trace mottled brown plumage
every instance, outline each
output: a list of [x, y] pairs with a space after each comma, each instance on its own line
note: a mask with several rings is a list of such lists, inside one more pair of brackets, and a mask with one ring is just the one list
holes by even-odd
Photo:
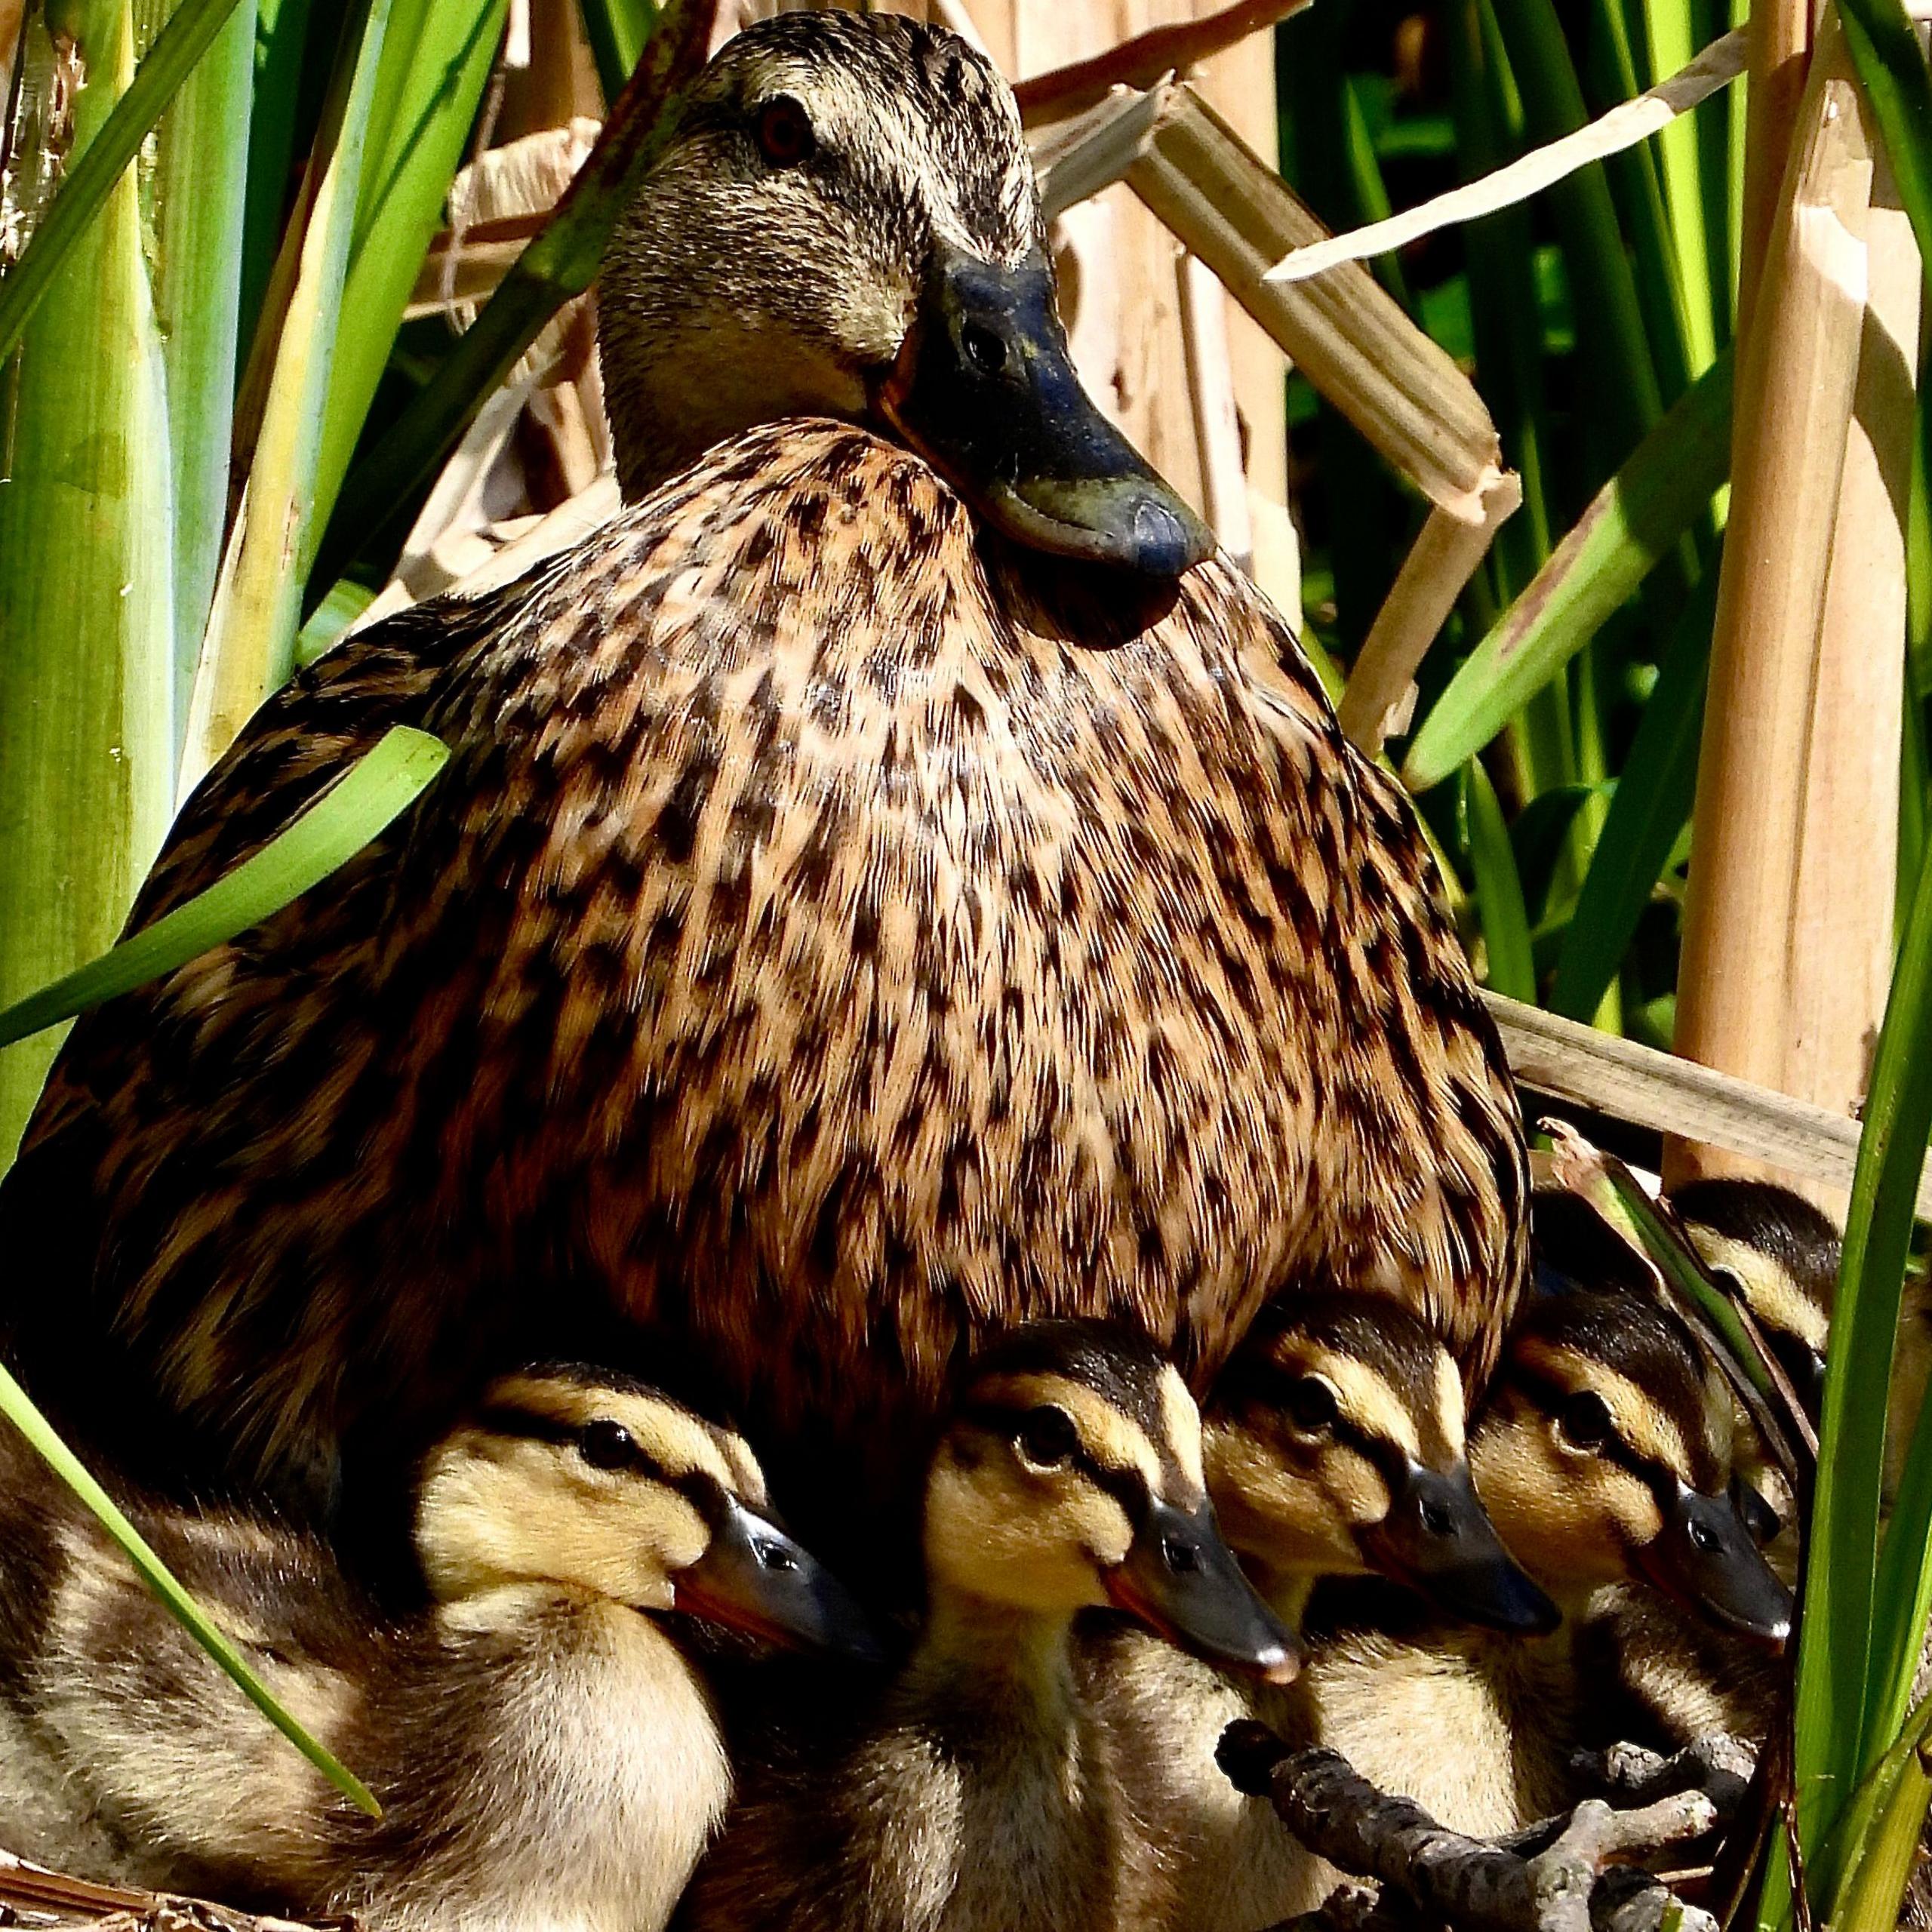
[[[1435, 1326], [1479, 1385], [1524, 1269], [1524, 1164], [1518, 1111], [1407, 800], [1345, 742], [1286, 625], [1242, 575], [1216, 560], [1172, 583], [1046, 556], [1001, 537], [920, 457], [851, 424], [790, 420], [729, 437], [574, 550], [486, 601], [429, 605], [340, 646], [268, 704], [186, 811], [135, 915], [144, 924], [251, 850], [392, 723], [438, 732], [454, 756], [423, 800], [349, 866], [266, 924], [80, 1024], [63, 1055], [8, 1193], [8, 1239], [33, 1240], [59, 1291], [17, 1305], [17, 1346], [38, 1386], [58, 1395], [84, 1347], [91, 1389], [118, 1361], [142, 1429], [191, 1423], [239, 1481], [335, 1480], [340, 1448], [391, 1468], [491, 1363], [552, 1346], [642, 1346], [656, 1374], [674, 1349], [728, 1398], [767, 1453], [818, 1449], [904, 1490], [955, 1361], [983, 1334], [1029, 1315], [1112, 1315], [1168, 1342], [1201, 1386], [1265, 1299], [1291, 1283], [1392, 1294]], [[843, 20], [819, 49], [835, 66], [854, 32], [931, 51], [925, 29]]]

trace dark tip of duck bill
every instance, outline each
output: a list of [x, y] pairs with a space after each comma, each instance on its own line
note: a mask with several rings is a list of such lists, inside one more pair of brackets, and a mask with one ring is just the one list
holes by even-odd
[[819, 1561], [788, 1535], [728, 1497], [704, 1555], [674, 1579], [674, 1606], [681, 1611], [795, 1647], [809, 1648], [868, 1663], [883, 1661], [884, 1649], [859, 1602]]
[[1793, 1604], [1792, 1595], [1768, 1566], [1730, 1498], [1707, 1497], [1680, 1484], [1660, 1534], [1637, 1554], [1638, 1567], [1656, 1586], [1725, 1629], [1780, 1647], [1789, 1635]]
[[1207, 1503], [1192, 1515], [1167, 1503], [1152, 1503], [1125, 1561], [1107, 1574], [1109, 1597], [1169, 1641], [1218, 1663], [1258, 1675], [1271, 1683], [1287, 1684], [1298, 1674], [1301, 1660], [1295, 1638], [1257, 1595], [1222, 1538]]
[[1512, 1633], [1547, 1634], [1561, 1621], [1558, 1607], [1508, 1555], [1481, 1504], [1466, 1466], [1446, 1474], [1410, 1464], [1383, 1521], [1360, 1534], [1364, 1552], [1380, 1571], [1419, 1592], [1440, 1610], [1465, 1621]]
[[1078, 382], [1055, 306], [1052, 268], [1038, 249], [1013, 268], [1000, 267], [940, 245], [907, 341], [874, 399], [879, 414], [993, 525], [1021, 544], [1057, 555], [1118, 566], [1156, 578], [1174, 579], [1214, 553], [1213, 534], [1097, 408]]

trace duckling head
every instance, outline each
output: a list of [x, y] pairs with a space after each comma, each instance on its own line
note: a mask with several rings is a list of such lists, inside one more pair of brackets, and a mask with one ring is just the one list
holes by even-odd
[[1204, 1483], [1199, 1414], [1174, 1367], [1143, 1339], [1093, 1322], [1031, 1323], [993, 1344], [974, 1361], [930, 1470], [925, 1497], [923, 1540], [931, 1590], [1054, 1617], [1108, 1604], [1127, 1611], [1168, 1640], [1275, 1682], [1290, 1681], [1300, 1663], [1294, 1637], [1256, 1595], [1220, 1533]]
[[547, 1364], [498, 1378], [475, 1414], [431, 1451], [419, 1493], [415, 1532], [418, 1551], [431, 1591], [442, 1601], [476, 1597], [504, 1585], [540, 1583], [648, 1612], [680, 1612], [778, 1641], [872, 1660], [881, 1653], [857, 1600], [773, 1520], [763, 1475], [748, 1445], [736, 1433], [705, 1420], [654, 1389], [608, 1371]]
[[1508, 1631], [1549, 1631], [1560, 1620], [1556, 1607], [1508, 1555], [1477, 1494], [1466, 1456], [1463, 1383], [1441, 1340], [1402, 1306], [1356, 1295], [1284, 1296], [1263, 1311], [1217, 1381], [1204, 1418], [1204, 1459], [1208, 1486], [1229, 1543], [1254, 1565], [1294, 1585], [1320, 1576], [1380, 1572], [1417, 1592], [1451, 1616]]
[[1681, 1324], [1654, 1305], [1622, 1293], [1581, 1290], [1535, 1298], [1519, 1316], [1469, 1447], [1478, 1487], [1506, 1543], [1548, 1589], [1574, 1602], [1600, 1585], [1640, 1577], [1723, 1628], [1775, 1644], [1789, 1634], [1792, 1595], [1767, 1565], [1731, 1491], [1730, 1398]]
[[1842, 1244], [1841, 1232], [1818, 1208], [1801, 1195], [1774, 1183], [1748, 1179], [1717, 1179], [1693, 1183], [1676, 1191], [1671, 1200], [1707, 1267], [1731, 1277], [1798, 1395], [1815, 1422], [1822, 1403], [1826, 1344]]
[[728, 435], [786, 416], [819, 414], [866, 423], [918, 451], [990, 522], [1022, 544], [1171, 578], [1212, 553], [1212, 536], [1084, 394], [1067, 352], [1033, 172], [1011, 91], [992, 66], [958, 36], [893, 15], [792, 13], [752, 26], [725, 45], [699, 76], [605, 256], [599, 297], [602, 360], [621, 488], [634, 499]]

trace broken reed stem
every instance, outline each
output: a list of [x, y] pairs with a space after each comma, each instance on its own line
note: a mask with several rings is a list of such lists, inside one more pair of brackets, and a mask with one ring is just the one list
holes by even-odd
[[[1793, 894], [1801, 849], [1805, 766], [1826, 582], [1857, 374], [1866, 289], [1866, 224], [1872, 177], [1872, 151], [1841, 33], [1832, 25], [1820, 40], [1736, 392], [1731, 511], [1720, 581], [1698, 775], [1675, 1040], [1679, 1054], [1769, 1086], [1783, 1082], [1789, 1029]], [[1673, 1138], [1666, 1144], [1666, 1185], [1703, 1173], [1740, 1171], [1738, 1164]]]
[[1505, 472], [1483, 493], [1483, 520], [1473, 525], [1439, 508], [1432, 510], [1378, 613], [1353, 666], [1337, 713], [1343, 733], [1371, 757], [1379, 755], [1386, 737], [1400, 726], [1416, 672], [1467, 583], [1487, 552], [1496, 530], [1522, 503], [1521, 484], [1514, 472]]

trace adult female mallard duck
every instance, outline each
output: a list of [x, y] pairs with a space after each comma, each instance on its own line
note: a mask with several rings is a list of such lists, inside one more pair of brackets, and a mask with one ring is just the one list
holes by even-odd
[[348, 1582], [315, 1537], [248, 1510], [130, 1505], [168, 1562], [237, 1638], [283, 1702], [367, 1780], [386, 1808], [380, 1820], [354, 1810], [272, 1731], [160, 1606], [93, 1520], [15, 1441], [0, 1446], [7, 1480], [0, 1519], [0, 1709], [11, 1725], [0, 1772], [0, 1823], [8, 1847], [108, 1878], [212, 1894], [309, 1916], [351, 1912], [398, 1932], [649, 1931], [663, 1925], [726, 1807], [732, 1775], [712, 1699], [690, 1647], [694, 1625], [718, 1623], [860, 1659], [879, 1656], [857, 1604], [771, 1519], [763, 1477], [743, 1440], [647, 1386], [600, 1370], [546, 1365], [502, 1377], [426, 1463], [416, 1495], [414, 1534], [432, 1602], [405, 1618], [383, 1617]]
[[134, 914], [143, 925], [254, 849], [392, 724], [435, 731], [454, 755], [420, 804], [347, 866], [274, 919], [82, 1023], [66, 1049], [7, 1192], [17, 1355], [50, 1400], [85, 1362], [86, 1419], [109, 1407], [183, 1458], [191, 1435], [226, 1479], [330, 1497], [340, 1477], [399, 1469], [491, 1358], [589, 1346], [612, 1320], [680, 1349], [792, 1457], [818, 1449], [903, 1497], [961, 1349], [1021, 1317], [1104, 1315], [1140, 1326], [1204, 1386], [1260, 1305], [1288, 1282], [1392, 1294], [1430, 1321], [1479, 1385], [1524, 1270], [1526, 1168], [1518, 1108], [1407, 802], [1344, 740], [1290, 629], [1083, 396], [1069, 364], [1032, 174], [1009, 89], [961, 41], [900, 19], [789, 15], [745, 32], [704, 70], [613, 244], [601, 286], [608, 390], [629, 509], [506, 592], [424, 605], [343, 644], [269, 702], [186, 808]]

